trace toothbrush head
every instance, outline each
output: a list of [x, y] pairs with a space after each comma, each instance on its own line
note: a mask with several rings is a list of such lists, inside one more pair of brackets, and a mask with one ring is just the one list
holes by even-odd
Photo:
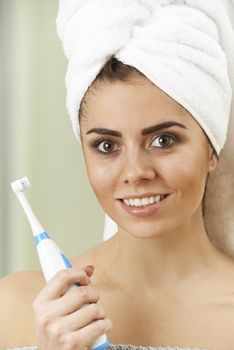
[[24, 177], [24, 178], [17, 180], [11, 183], [11, 186], [13, 190], [15, 193], [20, 192], [22, 192], [27, 189], [31, 187], [31, 185], [27, 177]]

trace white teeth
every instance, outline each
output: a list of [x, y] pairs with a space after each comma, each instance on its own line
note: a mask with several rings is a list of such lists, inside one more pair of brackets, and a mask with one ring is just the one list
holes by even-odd
[[140, 199], [134, 199], [133, 202], [134, 202], [134, 206], [142, 206], [143, 204], [142, 205], [142, 200]]
[[149, 199], [147, 198], [143, 198], [142, 201], [143, 206], [144, 205], [148, 205], [149, 203]]
[[157, 196], [153, 196], [140, 199], [123, 199], [124, 203], [128, 205], [129, 206], [137, 206], [135, 207], [146, 206], [152, 204], [157, 203], [165, 197], [165, 195], [155, 195]]
[[156, 203], [158, 203], [160, 200], [160, 195], [158, 195], [154, 197]]

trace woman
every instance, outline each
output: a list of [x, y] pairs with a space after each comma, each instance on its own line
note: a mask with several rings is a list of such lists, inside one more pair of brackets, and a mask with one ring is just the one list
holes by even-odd
[[[173, 60], [170, 68], [172, 76], [162, 88], [151, 79], [143, 70], [120, 61], [121, 50], [107, 59], [101, 69], [96, 73], [100, 64], [96, 56], [89, 63], [84, 56], [77, 60], [76, 50], [83, 36], [87, 41], [87, 35], [79, 36], [74, 24], [81, 26], [80, 18], [84, 17], [86, 5], [98, 17], [94, 2], [73, 1], [74, 8], [61, 2], [59, 31], [61, 38], [62, 13], [70, 23], [64, 32], [63, 43], [70, 60], [67, 78], [68, 98], [68, 108], [76, 135], [81, 139], [89, 180], [103, 210], [119, 225], [117, 233], [96, 247], [73, 259], [74, 269], [60, 272], [45, 285], [41, 272], [20, 273], [7, 277], [1, 281], [0, 289], [1, 299], [1, 348], [17, 346], [36, 345], [41, 349], [79, 349], [90, 348], [97, 337], [106, 332], [112, 346], [120, 349], [150, 346], [159, 349], [191, 348], [224, 350], [233, 348], [234, 342], [233, 332], [234, 320], [233, 316], [234, 264], [232, 257], [214, 245], [209, 238], [204, 221], [204, 215], [208, 209], [205, 196], [209, 180], [216, 171], [219, 163], [219, 154], [223, 140], [217, 132], [218, 121], [202, 121], [207, 109], [201, 105], [200, 120], [196, 113], [196, 103], [184, 106], [196, 93], [196, 88], [185, 94], [185, 100], [173, 98], [179, 90], [172, 92], [173, 88], [179, 88], [179, 75], [177, 83], [173, 79]], [[140, 1], [131, 1], [132, 7], [126, 8], [124, 0], [113, 4], [116, 8], [109, 8], [114, 17], [120, 12], [145, 16], [144, 6], [149, 5], [147, 14], [152, 14], [155, 3], [148, 1], [143, 2], [139, 12]], [[161, 7], [160, 19], [170, 20], [178, 9], [169, 4]], [[211, 77], [199, 70], [196, 76], [191, 75], [189, 81], [200, 82], [200, 91]], [[227, 79], [223, 87], [223, 97], [227, 104], [230, 100]], [[76, 85], [77, 71], [87, 79]], [[143, 22], [136, 16], [133, 22], [143, 28]], [[213, 107], [221, 107], [221, 99], [216, 98]], [[220, 108], [220, 117], [225, 118], [227, 111]], [[133, 39], [142, 34], [141, 30], [133, 33]], [[184, 77], [188, 76], [188, 68], [185, 63]], [[83, 287], [69, 288], [77, 282]], [[94, 28], [89, 38], [95, 41]], [[90, 49], [99, 50], [89, 43]], [[143, 65], [148, 67], [147, 57]], [[87, 77], [92, 70], [93, 78]], [[156, 73], [163, 74], [163, 69]]]

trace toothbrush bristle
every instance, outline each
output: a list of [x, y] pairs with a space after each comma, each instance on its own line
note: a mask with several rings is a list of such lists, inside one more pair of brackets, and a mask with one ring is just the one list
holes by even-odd
[[11, 186], [14, 192], [21, 192], [31, 187], [31, 185], [27, 177], [24, 177], [24, 178], [17, 180], [11, 183]]

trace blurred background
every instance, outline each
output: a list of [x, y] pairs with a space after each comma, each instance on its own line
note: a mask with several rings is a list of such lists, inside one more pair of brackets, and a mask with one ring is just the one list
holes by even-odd
[[0, 143], [0, 277], [21, 270], [32, 270], [40, 268], [29, 224], [16, 196], [11, 190], [10, 183], [27, 175], [33, 187], [25, 193], [40, 222], [67, 256], [72, 257], [88, 249], [102, 241], [102, 235], [104, 223], [104, 214], [96, 199], [88, 182], [84, 161], [79, 143], [74, 136], [65, 105], [65, 99], [66, 93], [64, 79], [67, 63], [57, 36], [55, 22], [58, 6], [58, 0], [0, 0], [0, 34], [1, 38], [0, 73], [1, 80], [0, 93]]

